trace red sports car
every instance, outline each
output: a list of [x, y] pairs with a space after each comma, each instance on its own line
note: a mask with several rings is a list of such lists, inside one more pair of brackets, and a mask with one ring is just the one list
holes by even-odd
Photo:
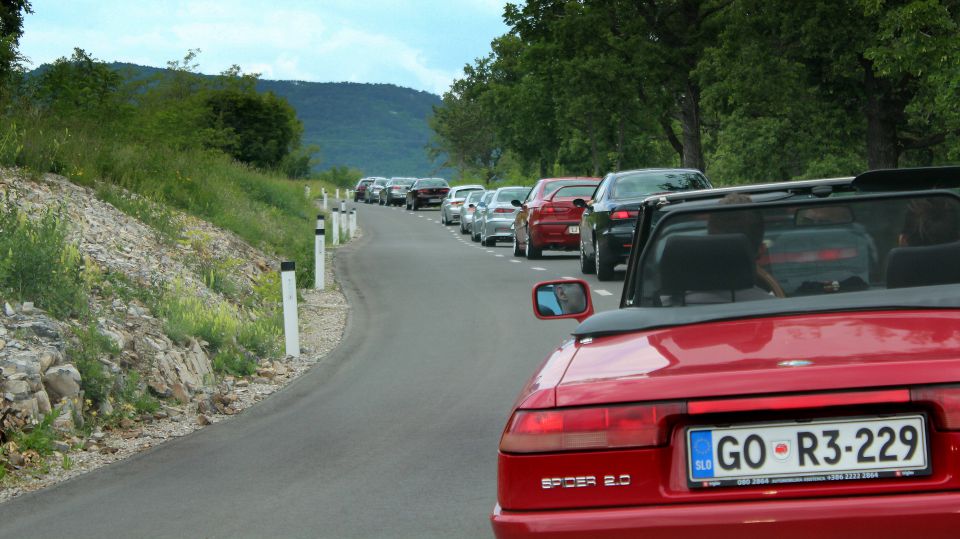
[[960, 198], [960, 168], [871, 171], [852, 179], [795, 182], [662, 195], [643, 202], [619, 309], [591, 316], [590, 290], [582, 280], [539, 283], [532, 297], [539, 318], [576, 318], [582, 321], [571, 338], [550, 355], [521, 392], [501, 439], [498, 463], [498, 502], [491, 517], [496, 537], [687, 538], [955, 538], [960, 534]]
[[549, 178], [539, 180], [532, 189], [526, 200], [522, 202], [514, 223], [514, 256], [527, 256], [532, 259], [539, 258], [546, 249], [570, 251], [578, 249], [580, 218], [584, 209], [573, 204], [576, 199], [589, 200], [601, 180], [598, 178]]

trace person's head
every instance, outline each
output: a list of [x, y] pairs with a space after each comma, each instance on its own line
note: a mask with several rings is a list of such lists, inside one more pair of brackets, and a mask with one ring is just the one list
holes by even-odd
[[956, 205], [952, 200], [944, 198], [925, 198], [911, 201], [908, 205], [903, 227], [899, 237], [899, 245], [904, 246], [922, 246], [949, 243], [960, 239], [960, 223]]
[[582, 288], [576, 284], [558, 284], [554, 286], [554, 293], [559, 304], [562, 310], [563, 314], [579, 313], [586, 310], [586, 299]]
[[[723, 234], [740, 233], [745, 235], [754, 253], [760, 252], [764, 236], [764, 224], [762, 215], [756, 211], [732, 211], [728, 212], [713, 212], [709, 217], [707, 229], [709, 234]], [[736, 193], [732, 193], [725, 196], [719, 201], [720, 205], [750, 204], [753, 200], [747, 195]]]

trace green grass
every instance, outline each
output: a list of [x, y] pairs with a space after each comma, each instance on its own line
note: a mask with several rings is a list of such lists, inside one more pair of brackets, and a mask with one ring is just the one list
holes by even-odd
[[112, 205], [123, 212], [137, 219], [152, 228], [160, 241], [170, 244], [174, 243], [181, 236], [182, 228], [178, 218], [172, 210], [161, 203], [152, 201], [142, 196], [134, 195], [111, 184], [99, 183], [96, 189], [96, 194], [98, 198]]
[[11, 437], [12, 441], [16, 444], [21, 452], [32, 450], [37, 452], [40, 456], [47, 456], [53, 453], [53, 443], [57, 438], [57, 434], [52, 425], [58, 415], [58, 411], [52, 411], [44, 416], [40, 422], [28, 431], [15, 431]]
[[78, 250], [66, 241], [66, 227], [60, 211], [48, 208], [37, 220], [31, 220], [8, 200], [0, 200], [0, 294], [21, 301], [29, 301], [59, 317], [68, 317], [78, 315], [86, 309], [86, 299], [83, 288], [82, 263]]

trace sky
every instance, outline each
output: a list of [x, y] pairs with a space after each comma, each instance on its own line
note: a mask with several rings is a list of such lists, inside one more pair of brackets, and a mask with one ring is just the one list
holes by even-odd
[[263, 79], [344, 82], [387, 83], [442, 94], [468, 63], [489, 53], [491, 40], [507, 31], [501, 16], [507, 0], [169, 0], [32, 0], [33, 14], [26, 16], [19, 50], [35, 67], [72, 54], [74, 47], [80, 47], [96, 59], [162, 67], [172, 60], [181, 60], [189, 49], [201, 49], [196, 61], [201, 73], [216, 74], [237, 63], [245, 73], [260, 73]]

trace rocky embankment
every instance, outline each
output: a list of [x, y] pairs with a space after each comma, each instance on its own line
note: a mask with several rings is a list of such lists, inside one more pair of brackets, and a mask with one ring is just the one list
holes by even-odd
[[[126, 414], [122, 420], [101, 424], [83, 418], [116, 415], [109, 400], [100, 404], [100, 410], [88, 410], [81, 377], [70, 352], [79, 320], [58, 320], [28, 302], [0, 301], [0, 428], [6, 432], [27, 430], [45, 417], [54, 417], [53, 426], [61, 438], [53, 442], [55, 452], [44, 457], [8, 441], [0, 448], [0, 465], [9, 471], [0, 482], [0, 501], [69, 478], [234, 415], [295, 379], [338, 344], [346, 322], [347, 304], [335, 285], [321, 291], [304, 291], [300, 311], [302, 355], [296, 358], [257, 358], [256, 374], [244, 378], [215, 373], [207, 344], [194, 338], [176, 342], [168, 336], [162, 319], [140, 300], [92, 295], [89, 299], [97, 333], [110, 341], [112, 353], [96, 358], [117, 381], [132, 379], [160, 403], [158, 409], [149, 413]], [[186, 215], [176, 215], [183, 241], [163, 241], [154, 229], [97, 198], [93, 191], [51, 174], [36, 182], [20, 178], [14, 172], [0, 170], [0, 193], [29, 215], [37, 215], [49, 208], [60, 208], [70, 225], [69, 240], [99, 272], [119, 275], [140, 287], [161, 288], [175, 285], [209, 301], [227, 301], [218, 293], [207, 287], [195, 264], [199, 257], [229, 262], [231, 277], [242, 290], [257, 286], [264, 274], [278, 271], [280, 261], [252, 247], [233, 234]], [[332, 263], [327, 262], [327, 283], [333, 282]]]

